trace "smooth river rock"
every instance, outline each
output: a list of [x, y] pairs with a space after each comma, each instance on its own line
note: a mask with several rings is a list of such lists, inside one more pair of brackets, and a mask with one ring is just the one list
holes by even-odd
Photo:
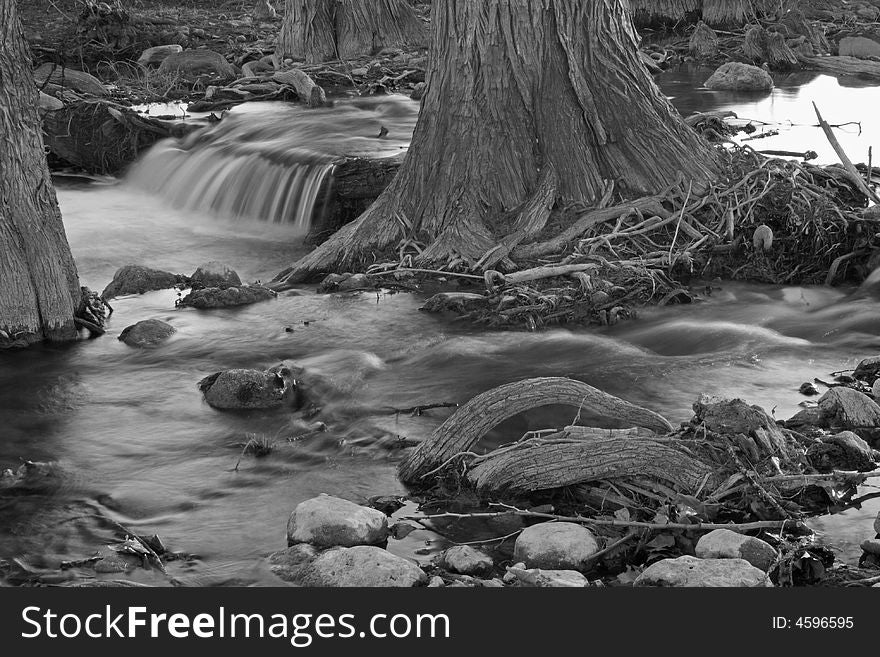
[[173, 54], [163, 60], [158, 69], [160, 73], [167, 74], [177, 73], [185, 77], [190, 78], [205, 76], [222, 79], [231, 79], [236, 77], [236, 69], [219, 53], [205, 49], [192, 50], [192, 49]]
[[579, 572], [573, 570], [535, 569], [522, 569], [515, 566], [510, 566], [507, 573], [513, 575], [520, 584], [531, 587], [554, 587], [558, 588], [569, 587], [584, 587], [589, 586], [589, 582], [585, 576]]
[[706, 534], [700, 538], [695, 548], [696, 556], [702, 559], [734, 558], [743, 559], [765, 572], [769, 569], [776, 559], [777, 553], [773, 547], [763, 540], [726, 529], [717, 529]]
[[575, 523], [559, 522], [548, 522], [531, 526], [523, 530], [517, 538], [514, 548], [514, 558], [524, 563], [530, 568], [536, 568], [558, 570], [582, 570], [586, 568], [590, 559], [600, 548], [592, 532], [584, 526]]
[[137, 63], [143, 66], [158, 65], [170, 56], [179, 53], [183, 51], [183, 47], [178, 44], [168, 44], [155, 46], [145, 49], [140, 56]]
[[774, 85], [773, 79], [768, 72], [758, 67], [738, 62], [729, 62], [720, 66], [704, 84], [708, 88], [712, 90], [753, 91], [765, 91], [773, 89]]
[[137, 265], [127, 265], [117, 270], [112, 280], [103, 291], [102, 298], [108, 300], [120, 296], [132, 294], [141, 294], [146, 292], [171, 288], [180, 283], [185, 283], [185, 277], [165, 271], [153, 269], [148, 267]]
[[240, 286], [242, 282], [237, 272], [227, 265], [221, 262], [215, 261], [210, 261], [199, 266], [195, 271], [190, 278], [193, 285], [197, 284], [206, 288], [216, 287], [223, 288], [233, 286]]
[[155, 319], [147, 319], [127, 327], [122, 331], [118, 338], [121, 341], [130, 346], [142, 348], [156, 346], [168, 338], [176, 332], [175, 328], [169, 324], [163, 321]]
[[184, 307], [190, 307], [198, 309], [212, 309], [236, 307], [247, 305], [276, 298], [277, 294], [272, 290], [260, 285], [241, 285], [228, 287], [209, 287], [193, 290], [180, 301], [179, 306]]
[[657, 587], [771, 587], [772, 583], [766, 573], [743, 559], [701, 559], [691, 556], [683, 556], [675, 559], [664, 559], [653, 564], [644, 570], [634, 581], [634, 586]]
[[210, 406], [220, 409], [265, 409], [279, 407], [296, 397], [296, 385], [290, 368], [279, 366], [268, 370], [234, 369], [212, 374], [199, 381], [198, 386], [203, 393], [206, 401]]
[[320, 547], [340, 546], [345, 547], [382, 544], [387, 540], [389, 532], [387, 517], [384, 513], [343, 499], [327, 495], [322, 495], [299, 503], [290, 516], [287, 528], [287, 536], [288, 544], [307, 543]]
[[302, 586], [342, 587], [412, 587], [426, 584], [428, 579], [424, 571], [412, 562], [375, 546], [336, 547], [322, 553], [313, 561], [303, 568], [300, 581]]
[[453, 573], [476, 576], [485, 576], [492, 572], [494, 565], [492, 558], [483, 552], [470, 546], [462, 545], [448, 548], [443, 554], [440, 560], [442, 567]]

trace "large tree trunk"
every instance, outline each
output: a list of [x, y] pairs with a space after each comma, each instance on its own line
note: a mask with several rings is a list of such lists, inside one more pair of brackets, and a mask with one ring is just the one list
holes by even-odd
[[344, 60], [373, 54], [384, 48], [418, 46], [425, 42], [425, 27], [405, 0], [287, 0], [285, 16], [278, 42], [279, 54], [312, 63], [338, 59]]
[[703, 0], [629, 0], [630, 7], [633, 20], [637, 27], [674, 26], [696, 22], [700, 16]]
[[640, 60], [626, 0], [449, 0], [433, 4], [433, 35], [427, 75], [427, 91], [409, 152], [397, 178], [368, 211], [294, 266], [278, 285], [296, 283], [315, 273], [360, 264], [408, 237], [428, 245], [417, 259], [423, 265], [462, 261], [472, 265], [500, 244], [502, 259], [519, 242], [526, 242], [544, 227], [555, 202], [591, 203], [601, 195], [609, 178], [625, 193], [639, 195], [656, 192], [683, 176], [696, 190], [715, 174], [715, 159], [710, 147], [688, 128], [651, 79]]
[[0, 173], [0, 315], [0, 347], [11, 344], [27, 344], [43, 340], [67, 340], [75, 337], [74, 314], [80, 295], [77, 272], [66, 238], [56, 197], [45, 158], [38, 109], [38, 92], [34, 84], [28, 51], [15, 10], [15, 0], [0, 0]]

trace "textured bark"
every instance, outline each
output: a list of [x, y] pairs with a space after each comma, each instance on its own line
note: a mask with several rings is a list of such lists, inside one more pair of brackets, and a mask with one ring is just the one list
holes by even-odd
[[405, 0], [287, 0], [285, 17], [279, 38], [280, 54], [313, 63], [337, 59], [345, 60], [373, 54], [384, 48], [420, 46], [425, 42], [425, 27]]
[[673, 26], [679, 24], [692, 22], [700, 16], [703, 0], [630, 0], [630, 7], [634, 24], [639, 27], [660, 26]]
[[762, 12], [764, 5], [768, 3], [763, 0], [703, 0], [702, 16], [704, 21], [712, 27], [739, 27], [755, 18]]
[[463, 405], [414, 450], [400, 466], [399, 473], [403, 481], [417, 481], [421, 476], [442, 464], [457, 454], [471, 450], [486, 433], [506, 419], [531, 409], [548, 405], [566, 405], [634, 426], [641, 427], [664, 433], [672, 430], [670, 423], [659, 414], [618, 398], [579, 381], [558, 377], [545, 377], [525, 380], [504, 385], [485, 392]]
[[352, 266], [410, 236], [428, 245], [417, 261], [424, 266], [460, 259], [473, 266], [511, 234], [504, 247], [515, 246], [520, 235], [534, 232], [552, 182], [552, 198], [557, 202], [592, 203], [601, 196], [607, 180], [612, 178], [623, 193], [637, 195], [656, 192], [683, 176], [697, 189], [715, 175], [714, 153], [684, 122], [655, 85], [639, 59], [636, 36], [628, 18], [626, 0], [450, 0], [433, 4], [433, 36], [427, 76], [427, 90], [408, 156], [393, 184], [357, 222], [350, 224], [296, 265], [284, 282], [296, 283], [315, 273]]
[[80, 298], [80, 289], [76, 269], [64, 231], [56, 196], [45, 159], [38, 109], [38, 92], [34, 84], [28, 51], [15, 10], [15, 0], [0, 0], [0, 149], [0, 346], [11, 343], [27, 344], [44, 340], [67, 340], [76, 337], [73, 315]]
[[711, 476], [712, 467], [690, 456], [670, 443], [661, 443], [625, 432], [577, 427], [569, 427], [563, 431], [543, 438], [524, 441], [510, 449], [499, 449], [483, 458], [467, 472], [467, 478], [479, 491], [486, 492], [526, 493], [595, 481], [635, 476], [671, 482], [684, 492], [692, 493]]

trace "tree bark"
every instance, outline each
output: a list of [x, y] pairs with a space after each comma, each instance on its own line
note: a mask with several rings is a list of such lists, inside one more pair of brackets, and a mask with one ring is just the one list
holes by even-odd
[[592, 203], [601, 196], [608, 178], [624, 193], [638, 195], [657, 192], [682, 176], [698, 189], [716, 174], [715, 154], [684, 122], [655, 85], [640, 60], [626, 0], [449, 0], [433, 4], [433, 35], [427, 75], [427, 90], [409, 153], [396, 179], [367, 212], [301, 261], [277, 285], [292, 284], [320, 272], [360, 265], [405, 238], [414, 238], [427, 245], [418, 259], [419, 266], [445, 264], [452, 259], [473, 266], [508, 236], [540, 230], [534, 219], [550, 213], [536, 212], [550, 197], [554, 203]]
[[0, 298], [0, 346], [12, 344], [28, 344], [44, 340], [69, 340], [75, 338], [74, 313], [81, 296], [77, 272], [63, 228], [59, 207], [45, 158], [38, 106], [38, 92], [34, 83], [28, 50], [17, 15], [14, 0], [0, 0], [0, 158]]
[[280, 54], [313, 63], [338, 59], [345, 60], [375, 53], [384, 48], [420, 46], [425, 42], [425, 27], [405, 0], [287, 0], [285, 17], [278, 40]]
[[672, 26], [694, 22], [699, 19], [702, 6], [702, 0], [630, 0], [630, 8], [633, 20], [636, 26], [641, 27], [666, 26]]

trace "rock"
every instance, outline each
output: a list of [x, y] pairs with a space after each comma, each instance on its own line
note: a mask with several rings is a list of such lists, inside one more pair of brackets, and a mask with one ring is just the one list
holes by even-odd
[[414, 87], [411, 95], [411, 99], [415, 101], [421, 101], [425, 94], [427, 90], [427, 86], [425, 82], [418, 82]]
[[276, 18], [276, 9], [266, 0], [258, 0], [253, 11], [253, 17], [258, 20], [270, 20]]
[[763, 540], [726, 529], [716, 529], [702, 536], [695, 547], [696, 556], [702, 559], [717, 559], [732, 558], [743, 559], [766, 573], [777, 558], [777, 552], [773, 547]]
[[517, 538], [514, 548], [514, 558], [525, 563], [527, 567], [534, 568], [568, 570], [582, 570], [587, 566], [590, 559], [599, 549], [594, 536], [590, 530], [579, 524], [563, 522], [547, 522], [531, 526], [523, 530]]
[[873, 451], [863, 439], [851, 431], [845, 431], [835, 435], [823, 437], [820, 442], [810, 445], [806, 452], [806, 456], [812, 466], [821, 473], [827, 473], [837, 470], [853, 470], [865, 472], [874, 470], [876, 466]]
[[758, 67], [738, 62], [729, 62], [720, 66], [704, 84], [708, 88], [714, 90], [747, 91], [761, 91], [773, 89], [774, 85], [772, 78], [769, 73]]
[[853, 430], [880, 427], [880, 406], [866, 395], [855, 390], [845, 387], [834, 387], [829, 390], [819, 399], [818, 406], [821, 418], [829, 426], [839, 429], [848, 429]]
[[434, 313], [449, 311], [460, 313], [466, 313], [481, 309], [488, 306], [488, 301], [487, 297], [481, 294], [458, 292], [443, 292], [434, 295], [427, 300], [420, 309], [425, 312]]
[[45, 63], [36, 69], [34, 73], [34, 79], [39, 87], [43, 87], [49, 82], [74, 90], [82, 94], [94, 96], [106, 96], [108, 92], [103, 83], [89, 73], [51, 63]]
[[753, 246], [756, 252], [771, 251], [774, 237], [772, 229], [768, 226], [763, 224], [756, 228], [753, 234]]
[[189, 279], [194, 284], [199, 284], [203, 287], [216, 287], [223, 288], [233, 286], [240, 286], [242, 282], [238, 274], [231, 268], [223, 263], [215, 261], [210, 261], [199, 266]]
[[441, 557], [441, 565], [448, 571], [465, 575], [480, 576], [490, 575], [494, 566], [493, 560], [487, 555], [481, 551], [469, 546], [461, 546], [454, 546], [446, 550]]
[[537, 569], [521, 569], [514, 567], [509, 567], [507, 572], [514, 575], [516, 580], [527, 586], [538, 587], [584, 587], [589, 586], [589, 582], [586, 577], [579, 572], [572, 570]]
[[430, 580], [427, 586], [430, 588], [437, 588], [445, 586], [445, 582], [441, 577], [437, 576], [433, 576]]
[[759, 407], [750, 405], [740, 399], [720, 399], [702, 394], [699, 399], [693, 406], [698, 424], [703, 423], [710, 431], [727, 435], [743, 434], [755, 439], [755, 444], [766, 454], [786, 453], [786, 438], [772, 417]]
[[198, 387], [204, 393], [205, 399], [210, 406], [220, 409], [263, 409], [279, 407], [296, 397], [296, 385], [289, 367], [279, 366], [266, 371], [243, 369], [234, 369], [215, 373], [199, 381]]
[[108, 300], [119, 296], [131, 294], [140, 294], [151, 291], [171, 288], [178, 284], [187, 282], [185, 277], [168, 272], [137, 265], [128, 265], [117, 270], [112, 280], [104, 290], [101, 298]]
[[813, 383], [809, 382], [804, 382], [799, 388], [799, 392], [806, 396], [815, 396], [819, 394], [819, 391]]
[[844, 37], [839, 44], [839, 55], [864, 59], [880, 59], [880, 43], [865, 37]]
[[426, 574], [412, 562], [376, 546], [356, 546], [351, 548], [342, 547], [330, 549], [320, 555], [303, 569], [302, 577], [299, 583], [304, 586], [343, 587], [412, 587], [425, 584], [427, 580]]
[[143, 51], [138, 60], [138, 64], [143, 66], [158, 65], [170, 56], [179, 53], [183, 51], [183, 47], [178, 44], [169, 44], [150, 47]]
[[634, 582], [634, 586], [673, 587], [771, 587], [772, 585], [766, 573], [752, 565], [744, 559], [701, 559], [687, 555], [674, 559], [664, 559], [653, 564], [643, 571]]
[[165, 322], [155, 319], [151, 319], [141, 321], [124, 329], [119, 336], [118, 339], [128, 345], [134, 347], [153, 347], [164, 341], [176, 332], [175, 328]]
[[364, 274], [355, 274], [340, 282], [337, 290], [341, 292], [368, 289], [374, 287], [368, 276]]
[[223, 288], [217, 287], [208, 287], [192, 291], [180, 301], [179, 306], [184, 307], [192, 307], [198, 309], [210, 309], [236, 307], [276, 298], [277, 294], [272, 290], [261, 285], [243, 285]]
[[288, 582], [297, 583], [301, 581], [307, 568], [318, 556], [318, 551], [313, 546], [306, 544], [298, 544], [289, 547], [285, 550], [271, 554], [268, 559], [270, 569], [275, 575]]
[[857, 366], [854, 372], [854, 378], [867, 382], [871, 386], [880, 376], [880, 356], [874, 356], [862, 360]]
[[878, 514], [874, 521], [873, 525], [874, 531], [875, 529], [876, 534], [880, 535], [880, 512], [878, 512]]
[[802, 427], [821, 427], [824, 423], [820, 411], [818, 407], [809, 407], [801, 410], [789, 419], [785, 421], [786, 428], [798, 429]]
[[876, 539], [869, 539], [864, 541], [860, 545], [861, 549], [865, 552], [869, 554], [876, 555], [880, 555], [880, 540]]
[[346, 547], [382, 544], [387, 540], [389, 533], [387, 517], [384, 513], [343, 499], [326, 495], [321, 495], [298, 504], [290, 516], [287, 528], [287, 536], [288, 544], [307, 543], [321, 547], [341, 546]]
[[38, 106], [41, 111], [54, 111], [64, 108], [64, 102], [41, 91], [39, 93], [39, 101]]
[[194, 78], [205, 76], [221, 79], [231, 79], [236, 77], [236, 69], [220, 54], [214, 51], [205, 49], [191, 49], [170, 55], [164, 59], [158, 69], [160, 73], [169, 74], [178, 73], [187, 78]]
[[504, 588], [504, 583], [501, 579], [497, 578], [486, 580], [477, 580], [481, 587], [488, 588]]

